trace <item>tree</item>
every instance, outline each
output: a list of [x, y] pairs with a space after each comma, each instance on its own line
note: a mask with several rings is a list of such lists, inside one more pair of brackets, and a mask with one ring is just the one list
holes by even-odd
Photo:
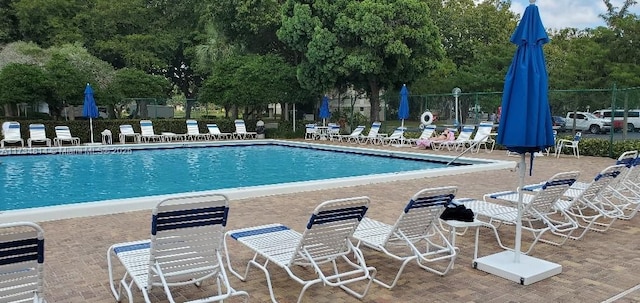
[[162, 76], [148, 74], [141, 70], [129, 68], [125, 68], [117, 71], [114, 79], [113, 86], [109, 88], [120, 96], [126, 98], [133, 98], [136, 102], [136, 109], [132, 116], [138, 116], [142, 118], [147, 118], [147, 105], [150, 99], [166, 99], [170, 90], [170, 84], [166, 78]]
[[370, 98], [371, 106], [370, 119], [377, 120], [380, 109], [379, 95], [382, 89], [396, 87], [413, 81], [435, 68], [438, 62], [443, 59], [444, 53], [436, 26], [432, 23], [428, 6], [424, 1], [414, 0], [402, 0], [390, 2], [383, 0], [345, 1], [312, 1], [288, 0], [284, 5], [282, 26], [278, 31], [278, 37], [292, 49], [301, 53], [297, 76], [303, 87], [316, 92], [339, 86], [339, 82], [351, 82], [358, 88], [366, 88]]
[[233, 119], [237, 117], [236, 106], [246, 107], [245, 116], [254, 112], [259, 113], [269, 104], [290, 100], [309, 101], [309, 96], [307, 92], [298, 86], [295, 77], [295, 68], [276, 55], [246, 55], [244, 56], [232, 56], [216, 64], [211, 75], [204, 83], [199, 95], [199, 101], [203, 103], [214, 103], [231, 110]]
[[46, 100], [49, 95], [51, 90], [51, 86], [45, 73], [41, 67], [31, 64], [11, 63], [0, 70], [0, 104], [3, 104], [5, 109], [5, 116], [9, 117], [14, 115], [15, 111], [15, 105], [19, 103], [25, 103], [32, 104]]

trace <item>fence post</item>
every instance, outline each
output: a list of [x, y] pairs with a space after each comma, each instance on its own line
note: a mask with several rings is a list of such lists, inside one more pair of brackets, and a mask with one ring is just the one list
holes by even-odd
[[[617, 90], [616, 85], [614, 82], [612, 91], [611, 112], [611, 121], [610, 136], [609, 157], [613, 159], [613, 148], [614, 128], [614, 121], [615, 113], [614, 115], [615, 110], [616, 92]], [[625, 127], [627, 126], [622, 126]]]

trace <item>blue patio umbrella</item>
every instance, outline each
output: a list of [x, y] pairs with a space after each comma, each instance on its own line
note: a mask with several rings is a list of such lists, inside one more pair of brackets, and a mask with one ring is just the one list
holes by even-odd
[[[498, 132], [497, 143], [503, 145], [510, 151], [519, 153], [521, 157], [519, 167], [519, 188], [524, 187], [525, 169], [525, 154], [530, 153], [532, 165], [535, 153], [554, 145], [551, 115], [548, 100], [548, 78], [542, 46], [550, 41], [540, 18], [538, 7], [534, 4], [535, 0], [530, 0], [530, 4], [526, 9], [510, 41], [518, 46], [505, 79], [502, 101], [502, 112]], [[523, 198], [521, 193], [519, 197], [514, 258], [514, 262], [520, 262], [521, 222]]]
[[91, 143], [94, 143], [92, 119], [99, 117], [98, 109], [95, 102], [93, 89], [88, 82], [84, 92], [84, 100], [83, 107], [82, 116], [89, 118], [90, 122], [90, 127]]
[[329, 100], [328, 96], [325, 95], [322, 100], [321, 106], [319, 110], [319, 118], [323, 119], [323, 126], [326, 126], [326, 118], [327, 120], [330, 116], [331, 115], [329, 107]]
[[403, 84], [403, 86], [400, 92], [400, 100], [398, 112], [398, 118], [402, 121], [400, 126], [404, 127], [404, 120], [409, 118], [409, 102], [408, 100], [409, 96], [409, 92], [406, 86], [406, 84]]

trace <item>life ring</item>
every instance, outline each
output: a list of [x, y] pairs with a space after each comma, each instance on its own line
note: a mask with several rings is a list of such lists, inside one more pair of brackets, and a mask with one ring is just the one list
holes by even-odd
[[[422, 124], [425, 125], [429, 125], [434, 122], [434, 117], [432, 113], [429, 111], [427, 111], [422, 114], [420, 119]], [[428, 118], [428, 120], [425, 119]]]

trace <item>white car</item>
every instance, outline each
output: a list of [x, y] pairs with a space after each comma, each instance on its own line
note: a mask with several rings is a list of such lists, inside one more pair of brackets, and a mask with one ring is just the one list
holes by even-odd
[[575, 130], [584, 131], [588, 131], [591, 133], [596, 134], [602, 132], [608, 132], [611, 128], [611, 121], [605, 119], [599, 118], [591, 113], [587, 112], [568, 112], [565, 119], [567, 129], [573, 129], [575, 125]]

